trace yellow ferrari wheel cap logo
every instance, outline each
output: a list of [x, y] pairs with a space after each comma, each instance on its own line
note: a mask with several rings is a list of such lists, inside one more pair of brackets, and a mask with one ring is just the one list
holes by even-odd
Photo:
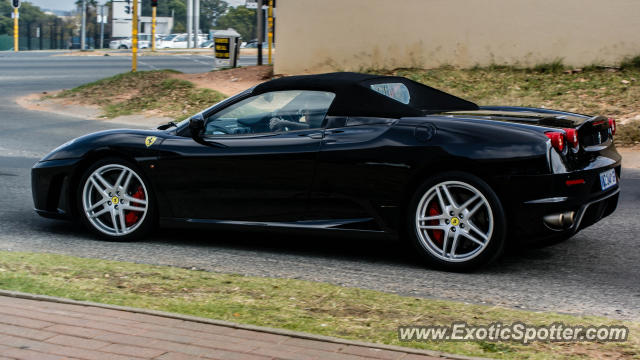
[[456, 226], [458, 226], [460, 222], [460, 221], [457, 217], [453, 217], [450, 222], [451, 222], [451, 225]]
[[111, 199], [112, 204], [117, 205], [119, 202], [119, 198], [115, 196]]
[[147, 138], [146, 136], [145, 143], [146, 147], [149, 147], [153, 145], [157, 139], [157, 137], [155, 136], [148, 136]]

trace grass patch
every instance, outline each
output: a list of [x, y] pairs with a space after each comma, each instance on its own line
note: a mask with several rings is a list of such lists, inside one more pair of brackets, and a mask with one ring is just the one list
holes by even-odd
[[640, 55], [637, 56], [628, 58], [622, 61], [620, 68], [630, 70], [637, 69], [635, 70], [640, 69]]
[[[595, 357], [632, 358], [640, 353], [639, 324], [596, 317], [577, 317], [566, 315], [518, 310], [401, 296], [373, 291], [298, 280], [264, 278], [224, 274], [176, 268], [72, 257], [60, 255], [11, 252], [0, 252], [0, 288], [75, 299], [159, 310], [257, 325], [275, 327], [358, 340], [423, 348], [469, 355], [508, 359], [587, 358]], [[407, 343], [398, 341], [396, 331], [398, 325], [446, 325], [453, 321], [465, 321], [471, 324], [482, 325], [498, 321], [509, 323], [516, 321], [534, 324], [549, 324], [556, 322], [571, 324], [623, 324], [630, 327], [630, 340], [625, 343], [535, 343], [527, 346], [514, 343], [469, 342]]]
[[171, 75], [179, 72], [171, 70], [157, 70], [155, 71], [145, 71], [124, 73], [83, 85], [69, 90], [65, 90], [52, 97], [72, 99], [76, 102], [84, 104], [98, 105], [102, 107], [106, 117], [113, 118], [118, 116], [152, 112], [157, 115], [170, 117], [177, 120], [182, 120], [225, 98], [227, 96], [213, 90], [196, 88], [192, 82], [172, 78]]
[[619, 125], [617, 129], [615, 138], [617, 143], [624, 146], [631, 146], [640, 144], [640, 121], [633, 121], [628, 123]]

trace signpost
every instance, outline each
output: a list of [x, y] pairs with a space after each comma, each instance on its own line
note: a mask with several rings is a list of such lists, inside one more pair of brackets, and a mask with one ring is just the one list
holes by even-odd
[[152, 12], [152, 29], [151, 42], [152, 46], [151, 47], [153, 52], [157, 51], [156, 50], [156, 22], [157, 12], [158, 0], [151, 0]]
[[20, 0], [13, 0], [12, 3], [14, 9], [13, 13], [14, 23], [14, 51], [17, 52], [19, 51], [19, 14]]
[[231, 28], [226, 30], [220, 30], [214, 31], [213, 36], [215, 56], [215, 63], [217, 68], [226, 68], [230, 67], [233, 68], [237, 67], [238, 51], [239, 50], [238, 41], [241, 35]]
[[86, 49], [86, 23], [87, 7], [86, 0], [82, 0], [82, 10], [81, 31], [81, 51], [85, 51]]
[[263, 15], [263, 0], [258, 0], [257, 5], [258, 3], [257, 10], [257, 48], [257, 65], [263, 65], [263, 55], [262, 53], [263, 47], [262, 47], [264, 39], [264, 26], [263, 22], [264, 20]]
[[107, 21], [107, 19], [105, 15], [104, 14], [104, 6], [106, 5], [100, 5], [100, 14], [98, 18], [100, 25], [100, 49], [104, 48], [104, 25]]
[[268, 64], [271, 65], [272, 63], [272, 54], [273, 32], [273, 10], [274, 0], [267, 0], [269, 1], [268, 8]]
[[138, 41], [138, 0], [133, 0], [132, 13], [133, 13], [132, 20], [132, 72], [137, 72], [137, 63]]

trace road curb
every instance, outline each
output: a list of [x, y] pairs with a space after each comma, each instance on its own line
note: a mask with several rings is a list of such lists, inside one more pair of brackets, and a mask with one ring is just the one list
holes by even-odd
[[384, 350], [397, 351], [412, 354], [460, 360], [487, 360], [488, 358], [471, 357], [462, 355], [450, 354], [435, 351], [410, 348], [392, 345], [380, 344], [344, 339], [289, 330], [244, 324], [237, 323], [221, 320], [210, 319], [161, 311], [98, 303], [73, 300], [64, 298], [5, 290], [0, 290], [0, 296], [40, 301], [44, 301], [65, 304], [94, 307], [157, 316], [174, 319], [239, 329], [255, 331], [304, 339], [320, 341], [338, 344], [358, 346]]

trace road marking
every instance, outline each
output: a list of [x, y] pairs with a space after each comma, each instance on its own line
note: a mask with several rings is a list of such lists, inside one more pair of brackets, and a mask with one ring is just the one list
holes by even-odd
[[178, 56], [181, 58], [193, 61], [194, 62], [202, 64], [213, 67], [213, 64], [210, 62], [206, 62], [195, 59], [185, 56]]
[[153, 70], [158, 70], [158, 67], [155, 66], [146, 62], [145, 62], [138, 60], [138, 61], [141, 65], [146, 66], [152, 69]]

